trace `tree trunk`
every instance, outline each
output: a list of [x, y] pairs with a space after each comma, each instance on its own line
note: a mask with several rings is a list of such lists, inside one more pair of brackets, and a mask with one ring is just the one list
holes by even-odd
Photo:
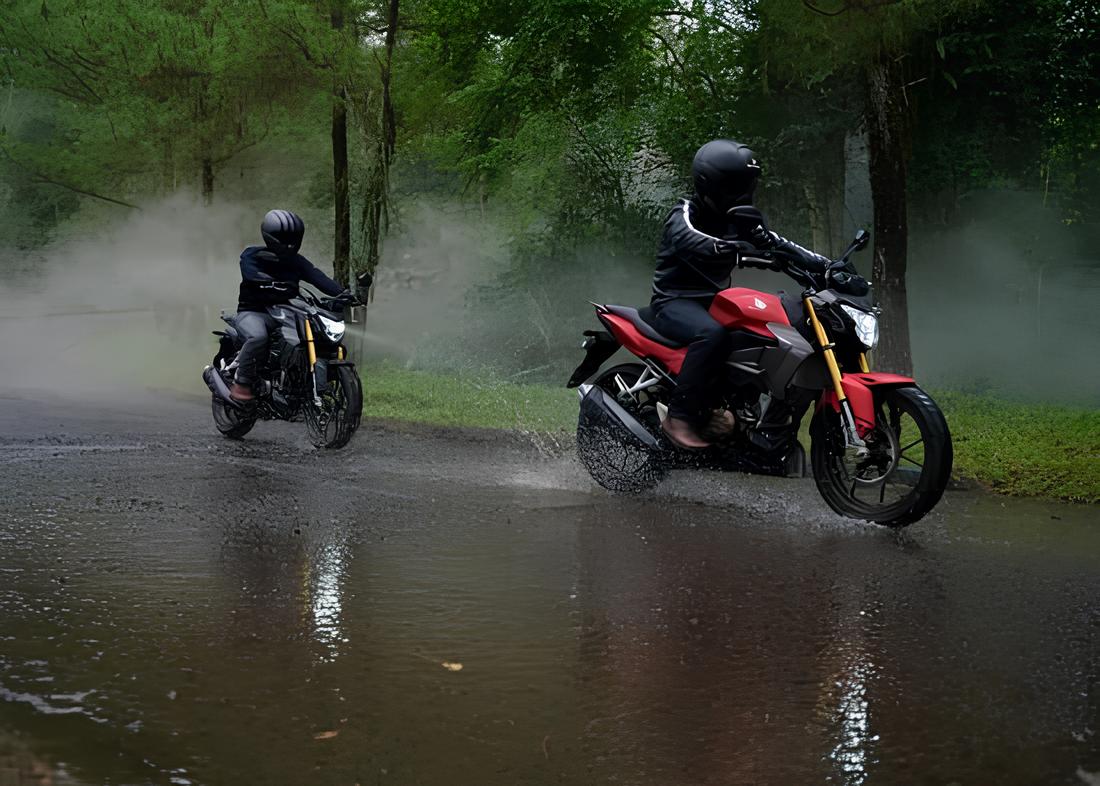
[[386, 148], [385, 152], [387, 165], [392, 158], [395, 150], [396, 140], [396, 122], [391, 93], [392, 62], [399, 17], [399, 0], [389, 0], [387, 19], [387, 30], [385, 40], [385, 64], [381, 74], [381, 78], [383, 89], [383, 126]]
[[[364, 271], [374, 273], [380, 261], [381, 238], [385, 225], [389, 178], [389, 169], [394, 153], [396, 141], [396, 122], [391, 93], [392, 61], [399, 19], [399, 0], [389, 0], [387, 16], [387, 30], [385, 38], [385, 56], [380, 65], [380, 81], [382, 89], [379, 128], [381, 140], [370, 140], [369, 132], [365, 133], [369, 155], [373, 155], [372, 167], [365, 191], [362, 215], [362, 233], [365, 256], [356, 272]], [[369, 98], [363, 103], [369, 109], [371, 102]]]
[[[333, 270], [335, 280], [346, 286], [350, 285], [350, 263], [351, 229], [347, 135], [347, 116], [346, 93], [343, 84], [338, 84], [334, 90], [331, 131], [334, 201], [334, 251]], [[331, 11], [331, 25], [334, 30], [342, 31], [344, 27], [343, 9], [336, 3]]]
[[847, 239], [843, 237], [845, 159], [844, 154], [844, 135], [839, 133], [826, 138], [818, 149], [815, 165], [811, 167], [809, 175], [804, 184], [804, 192], [811, 232], [811, 241], [813, 250], [831, 257], [840, 253]]
[[872, 278], [878, 300], [883, 309], [880, 344], [874, 356], [877, 369], [908, 375], [912, 373], [906, 285], [907, 251], [907, 203], [906, 184], [909, 131], [909, 117], [904, 104], [904, 82], [900, 64], [885, 53], [868, 68], [868, 123], [869, 168], [874, 214], [874, 240]]
[[334, 231], [334, 279], [347, 286], [350, 280], [350, 243], [351, 229], [347, 137], [347, 110], [342, 87], [334, 97], [331, 132], [334, 187], [335, 226]]
[[202, 170], [201, 179], [202, 177], [201, 190], [203, 203], [208, 206], [212, 204], [213, 199], [215, 179], [213, 161], [208, 157], [204, 157], [201, 163]]

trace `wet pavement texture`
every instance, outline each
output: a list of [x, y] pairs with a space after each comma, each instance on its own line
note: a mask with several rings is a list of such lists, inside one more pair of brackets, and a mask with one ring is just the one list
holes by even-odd
[[366, 423], [347, 450], [321, 453], [309, 448], [302, 425], [262, 424], [242, 443], [218, 438], [202, 403], [168, 396], [138, 403], [80, 403], [0, 396], [0, 783], [109, 784], [818, 784], [1100, 784], [1100, 522], [1097, 510], [951, 491], [934, 515], [901, 533], [835, 518], [818, 498], [811, 482], [679, 472], [652, 495], [622, 499], [594, 489], [569, 457], [509, 435]]

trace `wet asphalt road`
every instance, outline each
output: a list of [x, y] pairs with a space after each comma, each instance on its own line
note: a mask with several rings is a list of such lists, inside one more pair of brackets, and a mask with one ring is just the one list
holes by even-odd
[[900, 535], [828, 514], [809, 482], [680, 473], [650, 497], [619, 499], [592, 488], [570, 458], [515, 437], [367, 423], [347, 451], [320, 454], [307, 447], [302, 426], [263, 424], [242, 444], [214, 436], [207, 408], [179, 398], [92, 404], [12, 396], [0, 400], [0, 783], [111, 784], [731, 784], [1096, 784], [1100, 765], [1100, 519], [1096, 509], [1011, 501], [976, 493], [950, 492], [937, 513]]

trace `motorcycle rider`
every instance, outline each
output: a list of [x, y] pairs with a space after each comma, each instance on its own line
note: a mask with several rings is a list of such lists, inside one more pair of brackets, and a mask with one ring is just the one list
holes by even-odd
[[646, 320], [659, 333], [689, 346], [662, 429], [672, 442], [685, 449], [699, 450], [711, 445], [700, 433], [709, 421], [710, 431], [728, 433], [733, 427], [733, 415], [725, 410], [713, 412], [713, 402], [708, 401], [707, 390], [732, 348], [730, 333], [707, 312], [717, 292], [730, 287], [731, 275], [740, 259], [735, 242], [749, 242], [759, 250], [773, 250], [799, 258], [801, 266], [812, 272], [824, 271], [830, 260], [765, 229], [762, 224], [750, 228], [732, 222], [731, 211], [738, 206], [752, 206], [754, 191], [762, 170], [753, 152], [745, 145], [729, 139], [715, 139], [702, 146], [695, 155], [691, 169], [696, 193], [676, 206], [667, 217], [657, 255], [652, 297]]
[[245, 340], [237, 358], [238, 365], [230, 392], [231, 398], [243, 402], [251, 401], [255, 397], [252, 388], [257, 379], [259, 362], [267, 347], [270, 332], [278, 323], [267, 312], [268, 307], [286, 303], [298, 295], [298, 282], [305, 281], [329, 296], [345, 295], [351, 300], [351, 293], [316, 267], [299, 252], [304, 234], [304, 222], [296, 213], [276, 208], [268, 212], [261, 223], [261, 233], [265, 246], [249, 246], [241, 253], [240, 264], [242, 279], [239, 290], [238, 313], [233, 323]]

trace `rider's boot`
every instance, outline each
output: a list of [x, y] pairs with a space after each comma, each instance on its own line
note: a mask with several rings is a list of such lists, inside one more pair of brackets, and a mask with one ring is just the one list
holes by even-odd
[[710, 443], [703, 439], [696, 431], [694, 427], [689, 421], [669, 416], [662, 421], [662, 429], [666, 436], [678, 447], [688, 450], [700, 450], [710, 447]]
[[231, 386], [230, 391], [230, 397], [234, 400], [243, 403], [247, 403], [254, 400], [254, 395], [249, 385], [234, 381]]
[[712, 412], [711, 417], [702, 432], [706, 439], [719, 440], [728, 436], [733, 433], [736, 421], [733, 413], [726, 409], [717, 409]]

